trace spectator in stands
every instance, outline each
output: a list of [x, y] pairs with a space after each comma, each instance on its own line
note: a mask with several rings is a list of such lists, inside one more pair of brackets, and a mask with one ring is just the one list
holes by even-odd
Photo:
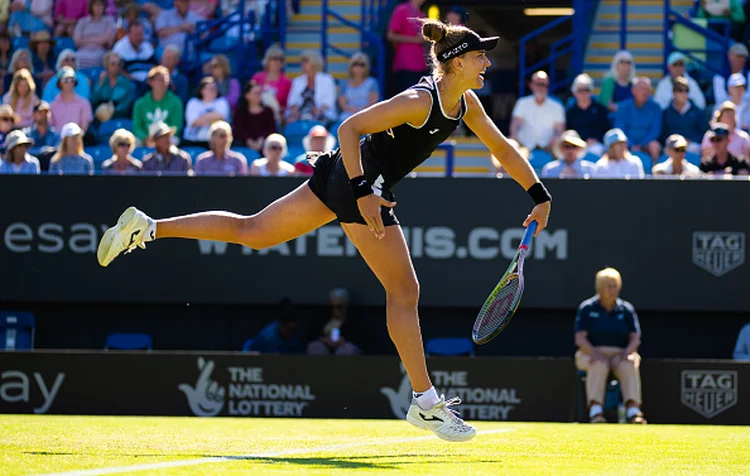
[[248, 171], [247, 160], [243, 154], [230, 150], [233, 140], [231, 125], [224, 121], [217, 121], [210, 126], [209, 133], [209, 146], [210, 150], [199, 155], [196, 160], [195, 171], [195, 175], [247, 175]]
[[43, 90], [44, 86], [56, 73], [56, 61], [53, 48], [57, 42], [50, 37], [49, 31], [42, 30], [35, 33], [31, 36], [29, 46], [32, 53], [33, 74], [40, 80], [39, 88]]
[[26, 36], [42, 30], [47, 30], [52, 27], [52, 11], [54, 4], [54, 0], [10, 0], [10, 2], [5, 0], [3, 8], [10, 13], [9, 18], [9, 28], [17, 36]]
[[210, 136], [209, 131], [212, 124], [218, 121], [226, 121], [230, 120], [231, 114], [229, 105], [225, 98], [220, 97], [216, 81], [213, 77], [209, 76], [201, 79], [197, 91], [196, 97], [189, 100], [186, 107], [185, 117], [186, 125], [184, 133], [185, 142], [205, 147], [207, 147]]
[[3, 97], [3, 104], [9, 104], [17, 115], [19, 119], [16, 127], [29, 127], [33, 122], [33, 112], [34, 108], [40, 101], [36, 93], [36, 87], [35, 82], [29, 70], [24, 69], [15, 72], [9, 91]]
[[628, 149], [628, 136], [620, 129], [616, 128], [610, 130], [605, 134], [604, 141], [606, 152], [595, 164], [594, 177], [599, 178], [644, 178], [645, 175], [643, 165], [640, 159], [632, 155]]
[[128, 35], [129, 25], [135, 22], [137, 22], [141, 24], [143, 28], [143, 40], [149, 43], [152, 43], [154, 39], [154, 31], [152, 23], [146, 17], [141, 15], [141, 6], [137, 3], [132, 2], [127, 4], [122, 14], [116, 38], [118, 42], [124, 37]]
[[369, 59], [363, 52], [357, 52], [352, 55], [349, 63], [348, 74], [348, 78], [342, 80], [339, 85], [338, 105], [340, 110], [339, 121], [343, 121], [353, 114], [374, 104], [380, 100], [380, 96], [378, 84], [374, 77], [370, 77], [370, 64]]
[[330, 318], [321, 331], [318, 338], [310, 342], [307, 347], [307, 355], [335, 355], [339, 356], [352, 355], [358, 355], [362, 353], [361, 349], [351, 341], [351, 330], [347, 314], [349, 302], [349, 294], [347, 290], [343, 288], [335, 288], [330, 293], [330, 298], [331, 314]]
[[[56, 64], [57, 77], [65, 67], [73, 70], [76, 78], [76, 83], [75, 90], [76, 94], [87, 100], [90, 98], [91, 90], [90, 83], [88, 77], [79, 70], [74, 50], [66, 49], [59, 54]], [[42, 99], [50, 103], [59, 95], [60, 89], [56, 78], [52, 78], [45, 87], [42, 94]]]
[[739, 332], [733, 354], [734, 360], [750, 361], [750, 324], [746, 324]]
[[0, 106], [0, 147], [1, 151], [5, 151], [2, 148], [7, 134], [16, 127], [19, 119], [17, 114], [13, 110], [13, 108], [9, 105], [4, 104]]
[[703, 157], [700, 166], [702, 172], [720, 175], [730, 174], [733, 175], [748, 175], [750, 172], [750, 166], [744, 156], [738, 157], [731, 154], [728, 148], [730, 141], [730, 126], [726, 124], [718, 122], [713, 124], [708, 134], [714, 153]]
[[746, 83], [750, 81], [750, 73], [747, 66], [748, 49], [743, 43], [734, 43], [727, 52], [730, 69], [728, 76], [719, 75], [715, 75], [713, 79], [713, 86], [714, 100], [715, 104], [719, 104], [729, 99], [727, 82], [730, 76], [736, 74], [740, 74], [746, 78]]
[[11, 64], [12, 48], [11, 38], [7, 32], [0, 32], [0, 77], [4, 77], [9, 71], [10, 65]]
[[226, 55], [218, 54], [213, 57], [210, 62], [211, 76], [215, 79], [219, 94], [222, 97], [227, 101], [232, 111], [236, 108], [240, 99], [241, 91], [241, 87], [239, 81], [233, 77], [229, 60]]
[[395, 95], [417, 83], [421, 77], [427, 74], [425, 55], [426, 48], [420, 25], [415, 19], [425, 18], [424, 14], [420, 9], [425, 0], [409, 0], [398, 5], [394, 10], [389, 22], [386, 37], [394, 47], [393, 67], [394, 79], [389, 96]]
[[323, 122], [330, 125], [337, 117], [336, 104], [336, 87], [333, 77], [323, 71], [324, 67], [323, 59], [317, 51], [307, 50], [301, 54], [301, 67], [303, 73], [292, 81], [292, 86], [288, 100], [288, 107], [286, 111], [287, 122], [292, 122], [300, 120], [311, 120]]
[[321, 153], [335, 149], [336, 143], [336, 139], [323, 125], [316, 125], [310, 129], [308, 133], [303, 139], [303, 146], [306, 152], [300, 155], [295, 159], [294, 164], [296, 170], [299, 175], [311, 175], [313, 170], [308, 159], [311, 155], [316, 156]]
[[[59, 134], [50, 124], [51, 116], [49, 103], [41, 100], [34, 108], [33, 118], [34, 122], [32, 126], [24, 129], [24, 133], [34, 141], [34, 146], [33, 153], [39, 160], [42, 171], [47, 171], [49, 167], [49, 163], [59, 144], [60, 140]], [[0, 129], [3, 127], [0, 122]]]
[[[288, 99], [292, 84], [291, 80], [283, 73], [284, 61], [284, 51], [277, 45], [273, 45], [266, 50], [262, 63], [263, 65], [263, 71], [257, 73], [252, 77], [252, 81], [256, 82], [264, 88], [264, 98], [267, 93], [271, 93], [275, 97], [278, 104], [278, 109], [274, 111], [278, 120], [283, 115], [287, 106]], [[274, 109], [272, 105], [265, 99], [264, 104]]]
[[54, 25], [54, 16], [53, 18], [55, 4], [54, 0], [30, 0], [30, 6], [29, 11], [33, 17], [41, 21], [48, 30], [52, 30]]
[[55, 12], [54, 10], [55, 21], [54, 36], [73, 36], [74, 30], [77, 23], [87, 15], [87, 2], [76, 0], [55, 0]]
[[104, 55], [103, 62], [104, 71], [100, 75], [98, 80], [95, 84], [91, 99], [92, 106], [96, 112], [97, 119], [101, 122], [112, 119], [130, 118], [132, 114], [132, 108], [135, 98], [136, 91], [135, 84], [123, 74], [121, 58], [114, 52], [110, 52]]
[[40, 164], [37, 158], [28, 153], [29, 147], [33, 144], [33, 140], [29, 139], [24, 132], [18, 130], [14, 130], [7, 135], [5, 140], [6, 158], [0, 162], [0, 174], [40, 174]]
[[155, 51], [152, 45], [144, 39], [144, 28], [142, 23], [134, 21], [128, 24], [127, 36], [124, 37], [115, 44], [113, 50], [123, 60], [126, 73], [126, 75], [135, 81], [142, 82], [146, 80], [150, 70], [156, 64]]
[[264, 157], [254, 160], [251, 165], [249, 174], [253, 176], [289, 176], [295, 174], [296, 171], [295, 166], [283, 160], [287, 153], [287, 142], [283, 135], [273, 133], [266, 138], [263, 150]]
[[669, 158], [665, 161], [654, 166], [652, 169], [652, 175], [669, 175], [691, 177], [696, 177], [702, 175], [700, 169], [686, 160], [685, 157], [688, 150], [688, 141], [682, 136], [678, 134], [673, 134], [666, 139], [665, 146], [665, 151]]
[[171, 91], [175, 93], [183, 102], [187, 102], [189, 99], [189, 89], [187, 77], [179, 71], [178, 66], [180, 62], [181, 54], [179, 49], [171, 45], [164, 48], [160, 61], [160, 65], [166, 67], [170, 74], [170, 82], [169, 86]]
[[77, 48], [76, 56], [81, 67], [91, 67], [100, 65], [105, 53], [112, 48], [115, 42], [117, 27], [113, 18], [105, 15], [106, 0], [89, 0], [88, 15], [77, 22], [72, 36]]
[[169, 91], [169, 72], [164, 66], [155, 66], [148, 72], [148, 84], [151, 90], [136, 101], [133, 110], [133, 131], [137, 139], [149, 145], [147, 139], [149, 129], [152, 123], [161, 121], [174, 128], [179, 133], [183, 124], [183, 103], [173, 92]]
[[636, 69], [632, 54], [624, 49], [616, 53], [612, 61], [611, 67], [609, 72], [602, 82], [599, 98], [599, 102], [613, 112], [617, 111], [619, 103], [628, 99], [632, 98], [632, 82], [636, 75]]
[[268, 107], [262, 104], [262, 86], [252, 81], [246, 85], [243, 97], [233, 115], [232, 126], [235, 132], [237, 141], [242, 145], [257, 151], [262, 149], [265, 138], [276, 131], [276, 123], [273, 111]]
[[571, 90], [576, 100], [566, 111], [566, 127], [577, 132], [587, 144], [588, 152], [598, 156], [602, 156], [603, 150], [602, 140], [604, 135], [611, 127], [607, 109], [599, 103], [592, 100], [593, 81], [589, 75], [583, 74], [577, 76], [573, 82]]
[[70, 122], [63, 125], [60, 133], [61, 139], [60, 148], [51, 158], [49, 169], [49, 174], [68, 175], [93, 175], [94, 171], [94, 166], [93, 159], [83, 151], [83, 136], [84, 132], [76, 123]]
[[578, 309], [575, 322], [575, 343], [579, 348], [575, 355], [575, 362], [578, 369], [586, 372], [586, 392], [591, 423], [606, 423], [603, 413], [604, 395], [609, 373], [613, 372], [619, 381], [623, 399], [626, 406], [626, 418], [629, 423], [642, 424], [646, 422], [640, 409], [641, 403], [641, 387], [640, 366], [641, 358], [637, 351], [641, 341], [641, 330], [638, 317], [633, 305], [619, 297], [622, 286], [621, 274], [615, 268], [605, 268], [596, 274], [595, 286], [597, 295], [582, 302]]
[[451, 25], [465, 26], [466, 22], [467, 13], [465, 9], [456, 5], [451, 5], [445, 14], [445, 18], [444, 23]]
[[[217, 0], [189, 0], [189, 10], [199, 16], [202, 20], [206, 20], [214, 18], [215, 13], [218, 7], [219, 1]], [[263, 2], [256, 2], [259, 3], [265, 3]]]
[[111, 158], [103, 162], [101, 168], [104, 175], [130, 175], [139, 173], [143, 167], [142, 162], [131, 155], [135, 147], [135, 136], [128, 130], [120, 128], [113, 133], [109, 140], [109, 144], [113, 154]]
[[3, 78], [3, 91], [8, 91], [10, 87], [15, 72], [24, 69], [31, 71], [33, 70], [33, 65], [31, 59], [31, 54], [29, 50], [25, 48], [18, 48], [13, 53], [8, 70], [8, 71]]
[[255, 352], [277, 354], [297, 354], [302, 353], [303, 349], [301, 340], [299, 335], [297, 321], [292, 303], [289, 299], [284, 299], [279, 306], [279, 318], [263, 328], [255, 338], [250, 346], [249, 351]]
[[533, 151], [538, 148], [553, 154], [553, 146], [557, 137], [565, 128], [565, 111], [561, 104], [557, 101], [548, 97], [548, 93], [550, 84], [548, 75], [543, 71], [537, 71], [532, 76], [529, 84], [532, 94], [528, 96], [518, 99], [513, 109], [510, 130], [510, 136], [524, 146]]
[[651, 99], [651, 80], [647, 77], [636, 77], [633, 82], [633, 98], [624, 101], [620, 104], [615, 117], [615, 127], [622, 130], [629, 139], [630, 150], [644, 152], [651, 157], [652, 163], [656, 163], [659, 159], [661, 146], [659, 142], [662, 124], [662, 111], [658, 104]]
[[78, 80], [73, 69], [65, 65], [60, 71], [57, 77], [57, 86], [61, 91], [50, 105], [50, 109], [52, 114], [52, 125], [61, 130], [64, 125], [70, 123], [74, 123], [78, 125], [85, 134], [93, 118], [90, 102], [76, 93], [74, 89]]
[[[750, 158], [750, 135], [737, 127], [736, 106], [730, 101], [724, 101], [714, 113], [712, 124], [717, 123], [721, 123], [728, 126], [730, 132], [728, 149], [731, 154], [737, 157], [743, 157]], [[710, 129], [704, 136], [701, 144], [702, 156], [711, 156], [714, 152], [714, 144], [711, 140], [714, 136]]]
[[[728, 101], [735, 105], [737, 123], [739, 128], [750, 132], [750, 98], [746, 96], [747, 86], [747, 82], [744, 75], [737, 73], [730, 76], [727, 83], [729, 95]], [[718, 110], [722, 104], [717, 104], [716, 109]]]
[[155, 24], [156, 33], [159, 39], [160, 46], [164, 47], [172, 45], [178, 48], [181, 52], [185, 46], [185, 42], [187, 35], [195, 31], [196, 23], [202, 20], [202, 18], [189, 10], [189, 4], [188, 0], [174, 0], [174, 8], [162, 11], [156, 19]]
[[702, 137], [707, 125], [704, 119], [704, 112], [697, 107], [688, 97], [689, 87], [687, 79], [683, 77], [678, 77], [674, 79], [673, 91], [673, 99], [669, 106], [662, 113], [661, 142], [665, 142], [668, 136], [674, 134], [678, 134], [688, 140], [688, 151], [692, 153], [700, 154], [700, 144]]
[[555, 178], [582, 178], [586, 176], [593, 176], [595, 165], [591, 162], [582, 159], [588, 144], [580, 136], [575, 130], [568, 130], [561, 133], [557, 154], [558, 160], [547, 163], [542, 169], [541, 176], [544, 178], [550, 177]]
[[[728, 20], [730, 23], [730, 36], [737, 40], [741, 40], [743, 33], [746, 19], [743, 7], [744, 2], [740, 0], [728, 0], [722, 3], [708, 0], [702, 0], [699, 5], [696, 15], [697, 18], [706, 18], [710, 20]], [[723, 25], [713, 25], [709, 22], [709, 27], [715, 30], [723, 36], [725, 31]]]
[[685, 55], [679, 52], [672, 52], [668, 57], [667, 61], [669, 74], [662, 78], [657, 85], [653, 100], [663, 109], [667, 109], [673, 97], [673, 86], [675, 78], [682, 76], [687, 79], [689, 86], [689, 99], [700, 109], [705, 109], [706, 105], [705, 97], [698, 83], [686, 73], [686, 59]]
[[192, 167], [192, 163], [190, 155], [173, 144], [172, 139], [177, 130], [174, 126], [170, 126], [162, 121], [152, 123], [149, 127], [149, 133], [148, 142], [154, 145], [155, 151], [146, 155], [143, 159], [143, 166], [142, 170], [145, 172], [152, 172], [176, 174], [190, 174]]

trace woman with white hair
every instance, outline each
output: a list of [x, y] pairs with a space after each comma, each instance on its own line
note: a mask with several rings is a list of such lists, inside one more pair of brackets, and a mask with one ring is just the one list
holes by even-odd
[[3, 91], [9, 91], [13, 78], [15, 72], [25, 68], [29, 71], [33, 71], [33, 65], [32, 56], [30, 50], [26, 48], [17, 48], [12, 55], [9, 64], [8, 71], [3, 78]]
[[339, 93], [338, 102], [341, 112], [339, 116], [341, 122], [353, 114], [374, 104], [380, 99], [379, 89], [377, 81], [370, 76], [370, 65], [369, 58], [363, 52], [357, 52], [353, 54], [349, 63], [348, 74], [348, 78], [341, 81], [339, 87]]
[[287, 153], [287, 143], [285, 137], [279, 134], [275, 133], [267, 136], [263, 149], [264, 157], [253, 161], [251, 165], [249, 174], [253, 176], [289, 176], [295, 174], [295, 167], [282, 159]]
[[[64, 66], [72, 68], [75, 74], [76, 80], [75, 93], [88, 101], [91, 94], [91, 86], [88, 77], [79, 71], [80, 67], [75, 52], [71, 49], [64, 49], [58, 56], [56, 64], [56, 70], [58, 75]], [[60, 89], [53, 77], [46, 85], [42, 94], [42, 100], [52, 103], [60, 92]]]
[[600, 157], [603, 152], [602, 140], [604, 135], [611, 126], [607, 109], [601, 104], [592, 100], [593, 82], [592, 78], [586, 74], [580, 74], [574, 80], [570, 90], [577, 101], [566, 109], [566, 128], [576, 131], [587, 144], [586, 148], [589, 153]]
[[278, 103], [280, 115], [284, 113], [287, 106], [288, 99], [292, 86], [292, 81], [283, 73], [284, 61], [284, 51], [277, 45], [273, 45], [266, 50], [262, 61], [263, 71], [257, 73], [252, 77], [252, 81], [262, 86], [264, 93], [269, 92], [274, 95]]
[[196, 160], [195, 171], [195, 175], [247, 175], [248, 171], [247, 160], [243, 154], [230, 150], [233, 140], [232, 129], [228, 122], [222, 120], [213, 123], [209, 130], [209, 148], [210, 150], [199, 155]]
[[636, 74], [636, 69], [632, 55], [629, 51], [621, 50], [616, 53], [611, 64], [611, 68], [609, 72], [602, 82], [599, 98], [599, 102], [608, 108], [609, 111], [616, 112], [619, 103], [632, 97], [631, 83]]
[[303, 74], [293, 80], [289, 98], [286, 116], [289, 123], [301, 120], [312, 120], [324, 122], [329, 124], [336, 120], [336, 88], [334, 80], [329, 74], [323, 72], [324, 63], [319, 51], [309, 50], [302, 53], [301, 58], [301, 63]]
[[129, 175], [139, 173], [143, 168], [142, 162], [131, 155], [135, 147], [135, 137], [131, 132], [123, 128], [115, 130], [110, 138], [109, 143], [113, 154], [111, 158], [103, 162], [101, 168], [103, 174], [110, 175]]

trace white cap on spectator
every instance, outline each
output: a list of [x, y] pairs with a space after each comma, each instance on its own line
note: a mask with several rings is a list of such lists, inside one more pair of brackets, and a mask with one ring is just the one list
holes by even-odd
[[667, 139], [665, 144], [667, 148], [673, 149], [683, 147], [687, 147], [688, 145], [687, 141], [682, 135], [676, 134], [671, 134]]
[[673, 51], [668, 57], [667, 61], [668, 65], [673, 65], [678, 62], [682, 61], [684, 64], [686, 60], [686, 56], [682, 53], [677, 51]]
[[626, 135], [622, 130], [618, 128], [614, 128], [609, 130], [604, 137], [604, 143], [605, 147], [609, 148], [614, 144], [620, 142], [627, 142], [628, 139]]
[[747, 47], [742, 43], [734, 43], [729, 49], [729, 53], [731, 53], [740, 56], [745, 56], [745, 57], [749, 56], [749, 52]]
[[82, 135], [83, 131], [78, 124], [72, 122], [64, 124], [61, 130], [60, 135], [61, 139], [66, 139], [64, 138]]
[[733, 73], [728, 79], [727, 86], [730, 87], [743, 86], [747, 86], [747, 82], [745, 76], [741, 73]]

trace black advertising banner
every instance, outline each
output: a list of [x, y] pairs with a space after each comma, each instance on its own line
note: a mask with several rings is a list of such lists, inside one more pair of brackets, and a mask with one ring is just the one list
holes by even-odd
[[[257, 252], [239, 245], [189, 240], [166, 240], [152, 243], [102, 270], [95, 261], [95, 248], [102, 233], [128, 205], [135, 205], [157, 218], [206, 210], [227, 210], [250, 215], [303, 182], [299, 179], [251, 178], [0, 176], [0, 199], [5, 205], [0, 216], [0, 301], [62, 301], [272, 304], [287, 296], [299, 304], [324, 304], [332, 287], [346, 285], [359, 305], [383, 305], [384, 291], [335, 222], [290, 242]], [[522, 306], [530, 308], [574, 308], [593, 292], [594, 272], [608, 265], [620, 269], [624, 279], [623, 296], [642, 310], [750, 311], [743, 284], [750, 282], [750, 267], [745, 264], [745, 250], [750, 221], [741, 218], [747, 182], [646, 180], [642, 181], [547, 181], [548, 186], [554, 197], [551, 224], [534, 240], [526, 268], [526, 290]], [[523, 234], [521, 224], [531, 207], [529, 196], [512, 180], [482, 179], [407, 179], [396, 188], [399, 215], [420, 280], [422, 306], [478, 307], [503, 273]]]
[[[259, 356], [246, 354], [172, 353], [57, 353], [36, 351], [32, 353], [0, 353], [0, 413], [153, 415], [359, 418], [404, 418], [411, 401], [411, 387], [399, 360], [394, 357]], [[428, 361], [436, 390], [449, 398], [460, 396], [463, 402], [459, 409], [470, 420], [561, 421], [569, 418], [575, 395], [575, 380], [570, 359], [433, 358]], [[553, 393], [570, 397], [548, 399]], [[354, 394], [343, 389], [357, 389]]]

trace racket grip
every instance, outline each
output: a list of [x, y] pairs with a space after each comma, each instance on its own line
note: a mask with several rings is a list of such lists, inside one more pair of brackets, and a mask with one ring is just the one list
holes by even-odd
[[533, 220], [527, 227], [523, 236], [520, 246], [521, 248], [525, 247], [528, 248], [530, 244], [538, 225], [537, 220]]

